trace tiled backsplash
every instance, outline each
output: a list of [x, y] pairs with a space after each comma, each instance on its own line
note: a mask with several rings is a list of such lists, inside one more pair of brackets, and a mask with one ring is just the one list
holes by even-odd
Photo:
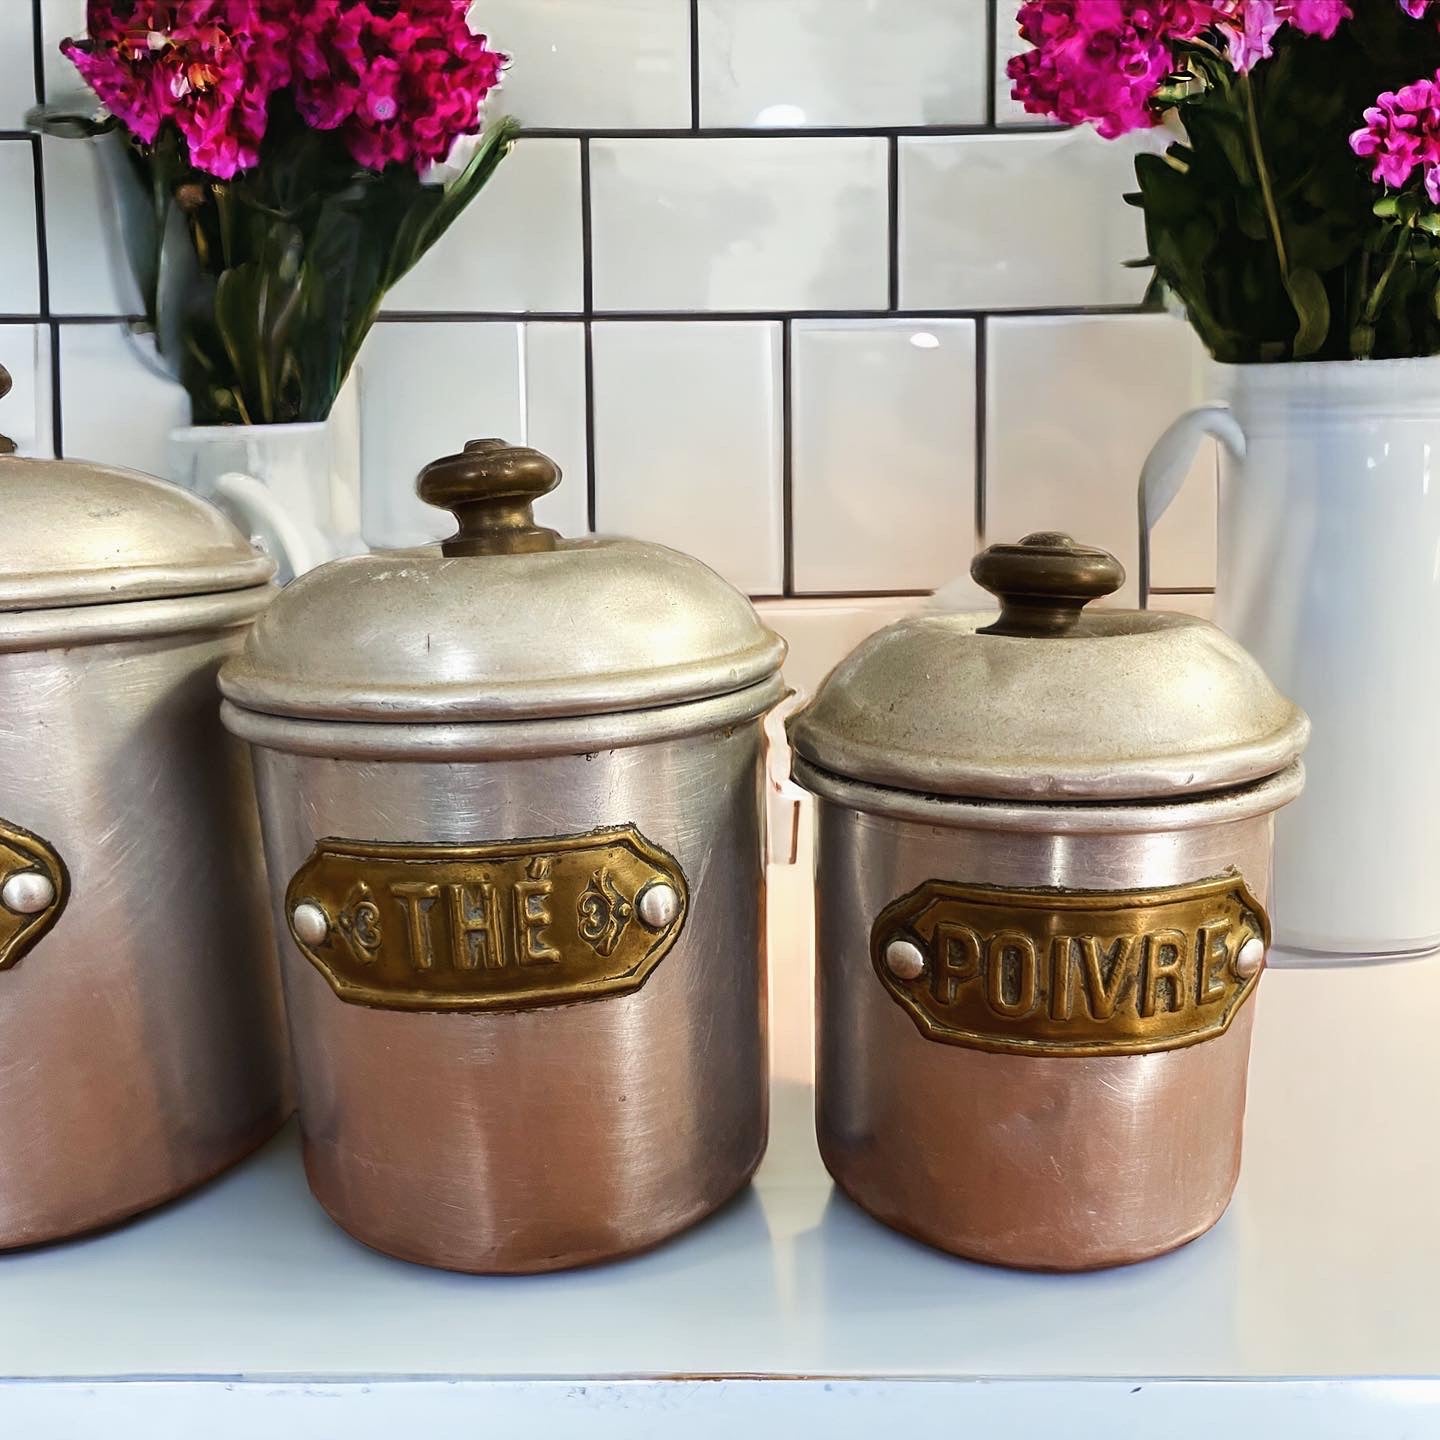
[[[1139, 215], [1120, 200], [1132, 183], [1133, 146], [1035, 124], [1010, 102], [1001, 70], [1013, 43], [1014, 0], [481, 0], [476, 18], [514, 60], [502, 101], [528, 128], [498, 178], [427, 260], [393, 292], [360, 365], [367, 536], [374, 543], [415, 542], [446, 525], [410, 493], [418, 467], [480, 431], [523, 438], [556, 454], [570, 477], [546, 513], [550, 524], [628, 532], [690, 549], [757, 597], [786, 597], [794, 631], [843, 612], [851, 629], [898, 607], [853, 597], [918, 595], [964, 576], [977, 542], [1064, 527], [1135, 562], [1135, 478], [1149, 443], [1204, 387], [1203, 354], [1181, 320], [1139, 311], [1146, 276], [1122, 263], [1144, 253]], [[77, 89], [57, 41], [83, 28], [84, 0], [4, 0], [0, 12], [0, 194], [8, 222], [0, 272], [0, 356], [18, 380], [0, 422], [25, 448], [165, 470], [167, 429], [187, 418], [184, 395], [147, 365], [125, 322], [137, 310], [87, 145], [26, 136], [21, 118], [42, 84], [53, 97]], [[1208, 453], [1158, 534], [1155, 579], [1160, 589], [1203, 593], [1214, 585], [1215, 473]]]

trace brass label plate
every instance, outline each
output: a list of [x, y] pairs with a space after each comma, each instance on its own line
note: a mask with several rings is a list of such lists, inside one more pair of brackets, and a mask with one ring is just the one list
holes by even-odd
[[[1259, 973], [1242, 976], [1237, 956], [1247, 940], [1258, 936], [1270, 947], [1269, 919], [1238, 873], [1194, 883], [1143, 892], [1089, 892], [996, 888], [930, 881], [890, 905], [877, 917], [871, 936], [872, 962], [881, 982], [928, 1039], [992, 1052], [1049, 1056], [1100, 1056], [1140, 1054], [1189, 1046], [1223, 1033], [1256, 985]], [[925, 968], [912, 979], [900, 978], [886, 961], [887, 948], [896, 940], [908, 941], [920, 950]]]
[[[423, 1011], [507, 1012], [601, 999], [638, 991], [673, 946], [683, 929], [688, 908], [688, 885], [678, 863], [630, 825], [583, 835], [510, 840], [470, 846], [387, 844], [331, 839], [322, 840], [287, 889], [287, 916], [294, 941], [344, 1001], [374, 1008]], [[296, 910], [316, 906], [305, 913], [311, 937], [323, 925], [323, 938], [303, 939]], [[655, 888], [670, 903], [642, 907], [641, 898]]]
[[50, 844], [38, 836], [0, 819], [0, 889], [13, 878], [35, 874], [48, 880], [52, 899], [35, 913], [17, 913], [0, 901], [0, 971], [13, 968], [55, 924], [69, 899], [69, 875], [60, 857]]

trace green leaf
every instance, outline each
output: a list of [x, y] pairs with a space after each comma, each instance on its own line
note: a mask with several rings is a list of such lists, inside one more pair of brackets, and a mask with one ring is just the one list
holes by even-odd
[[1315, 271], [1303, 268], [1292, 269], [1286, 280], [1286, 287], [1299, 321], [1299, 328], [1295, 336], [1293, 353], [1296, 360], [1313, 357], [1323, 348], [1329, 334], [1331, 319], [1331, 307], [1324, 283]]

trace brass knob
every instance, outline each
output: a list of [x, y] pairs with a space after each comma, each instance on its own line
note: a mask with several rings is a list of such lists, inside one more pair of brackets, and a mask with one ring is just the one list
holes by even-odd
[[562, 472], [552, 460], [534, 449], [512, 446], [499, 438], [470, 441], [463, 453], [432, 462], [420, 475], [416, 491], [426, 503], [451, 510], [460, 525], [456, 535], [442, 543], [443, 554], [450, 557], [543, 552], [554, 549], [559, 538], [556, 532], [534, 524], [533, 503], [559, 485]]
[[1066, 534], [1043, 532], [1026, 536], [1017, 544], [993, 545], [975, 558], [970, 569], [974, 580], [1002, 601], [1000, 619], [977, 633], [1005, 636], [1056, 637], [1072, 633], [1080, 623], [1083, 608], [1091, 601], [1114, 593], [1124, 584], [1125, 572], [1118, 560], [1106, 551], [1079, 544]]

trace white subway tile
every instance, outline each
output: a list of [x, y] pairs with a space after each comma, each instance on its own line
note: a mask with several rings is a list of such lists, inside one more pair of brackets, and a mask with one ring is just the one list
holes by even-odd
[[1123, 202], [1123, 195], [1135, 188], [1134, 159], [1136, 145], [1155, 141], [1105, 141], [1086, 129], [1054, 133], [900, 139], [901, 300], [904, 308], [1013, 308], [1134, 303], [1143, 297], [1150, 272], [1124, 268], [1125, 261], [1143, 257], [1147, 249], [1141, 213]]
[[[1063, 318], [1015, 317], [989, 321], [986, 525], [987, 539], [1010, 541], [1035, 530], [1061, 530], [1116, 553], [1128, 571], [1123, 597], [1134, 604], [1138, 558], [1136, 493], [1140, 471], [1151, 446], [1171, 421], [1203, 396], [1204, 356], [1198, 341], [1183, 321], [1162, 315]], [[1157, 530], [1151, 583], [1162, 588], [1205, 589], [1214, 585], [1216, 534], [1216, 461], [1213, 443], [1205, 443], [1183, 491]]]
[[784, 668], [787, 682], [806, 697], [813, 696], [826, 675], [860, 643], [879, 630], [925, 607], [927, 601], [914, 597], [865, 597], [854, 599], [781, 599], [761, 600], [756, 607], [764, 621], [787, 641], [789, 649]]
[[169, 478], [168, 432], [191, 421], [190, 399], [184, 389], [167, 375], [148, 337], [131, 335], [124, 323], [97, 325], [84, 324], [60, 326], [60, 355], [63, 443], [66, 456], [125, 467]]
[[48, 326], [27, 324], [0, 324], [0, 361], [12, 378], [12, 390], [0, 403], [0, 432], [13, 441], [20, 456], [48, 458], [53, 455], [53, 414], [51, 372], [50, 330]]
[[564, 475], [560, 487], [535, 505], [536, 520], [568, 536], [579, 536], [589, 532], [589, 513], [584, 326], [570, 323], [530, 323], [521, 327], [524, 411], [517, 434], [523, 443], [539, 448], [559, 464]]
[[484, 189], [427, 256], [391, 291], [384, 308], [391, 311], [578, 312], [582, 307], [582, 230], [579, 141], [562, 139], [527, 139], [519, 142]]
[[783, 586], [782, 492], [781, 333], [779, 325], [755, 322], [609, 322], [594, 326], [595, 448], [598, 529], [660, 542], [693, 554], [750, 594], [776, 594]]
[[35, 64], [35, 38], [32, 7], [23, 0], [12, 0], [0, 9], [0, 129], [20, 129], [24, 127], [26, 112], [36, 103]]
[[796, 321], [792, 335], [793, 467], [793, 543], [796, 591], [899, 590], [934, 589], [967, 569], [974, 552], [976, 455], [975, 327], [971, 321]]
[[592, 144], [595, 289], [596, 307], [603, 310], [662, 310], [881, 309], [888, 296], [887, 158], [885, 140], [863, 138], [603, 139]]
[[982, 123], [985, 117], [988, 62], [984, 0], [771, 0], [700, 0], [701, 124], [710, 127], [860, 127]]
[[1213, 622], [1215, 618], [1215, 594], [1211, 592], [1186, 592], [1157, 595], [1153, 597], [1151, 609], [1176, 612], [1193, 616]]
[[566, 473], [560, 488], [535, 507], [539, 521], [572, 536], [587, 529], [583, 328], [579, 323], [387, 322], [375, 326], [360, 357], [364, 535], [373, 547], [421, 544], [454, 532], [453, 517], [420, 501], [414, 490], [419, 472], [431, 461], [460, 450], [469, 440], [494, 436], [537, 447], [553, 457]]
[[526, 126], [570, 129], [685, 128], [691, 120], [690, 17], [687, 0], [492, 0], [483, 0], [474, 13], [494, 45], [513, 58], [501, 89], [491, 102], [501, 112], [517, 116]]
[[[87, 0], [41, 0], [42, 56], [47, 99], [51, 102], [70, 99], [89, 92], [74, 67], [58, 48], [64, 38], [83, 36], [86, 32]], [[11, 0], [7, 8], [21, 9], [24, 0]]]
[[58, 315], [131, 315], [144, 313], [139, 289], [128, 263], [99, 147], [107, 143], [47, 137], [42, 143], [46, 196], [46, 225], [52, 312]]
[[0, 266], [0, 313], [16, 315], [36, 315], [40, 309], [38, 239], [36, 226], [34, 152], [31, 141], [18, 138], [0, 141], [0, 212], [6, 216], [3, 262]]

